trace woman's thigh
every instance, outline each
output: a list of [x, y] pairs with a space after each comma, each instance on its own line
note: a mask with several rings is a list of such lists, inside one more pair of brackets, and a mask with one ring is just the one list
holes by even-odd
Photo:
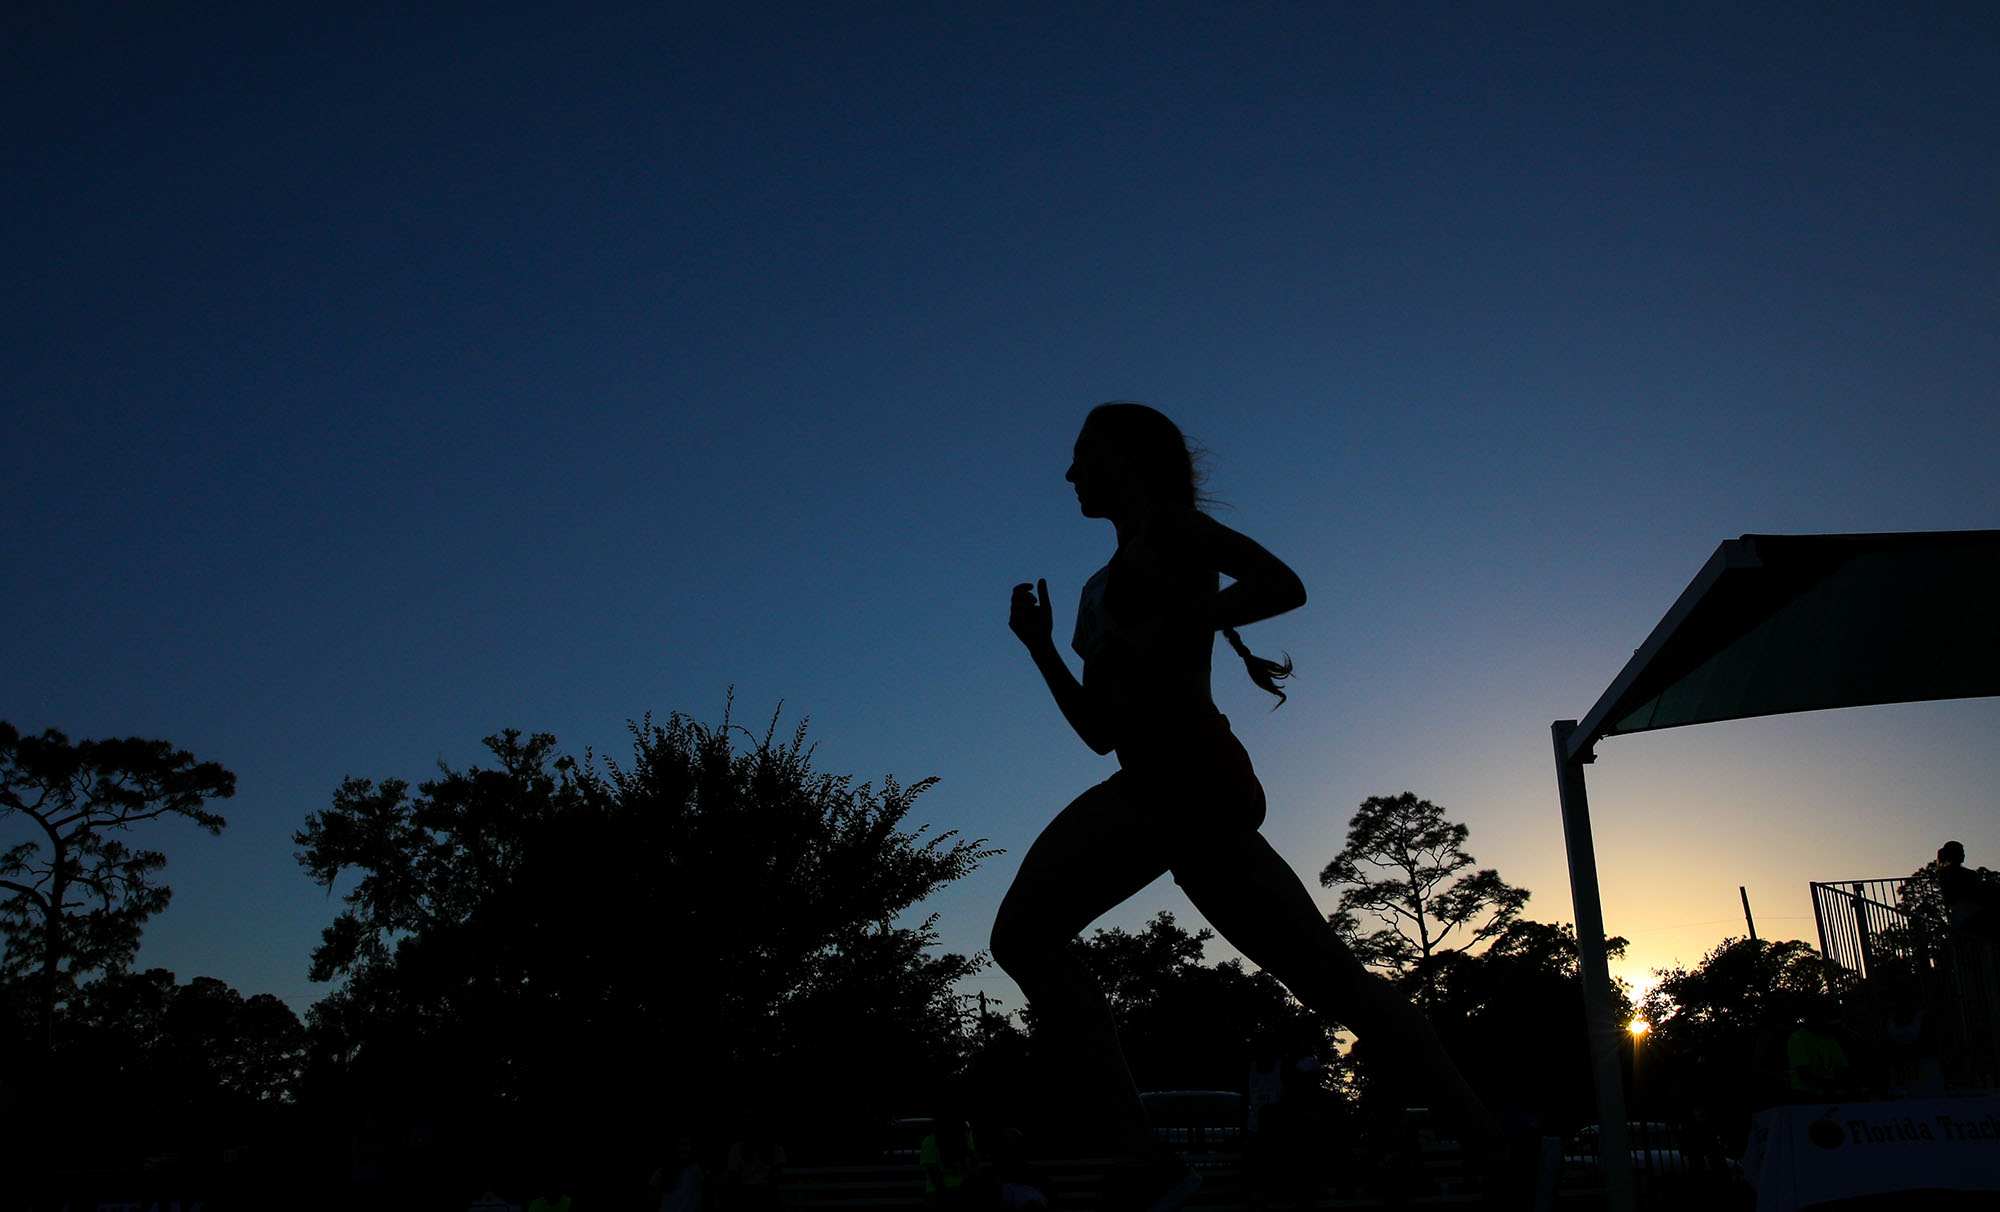
[[1135, 802], [1112, 780], [1087, 790], [1055, 817], [1030, 847], [1000, 907], [994, 931], [996, 951], [1011, 941], [1063, 942], [1081, 933], [1090, 923], [1141, 890], [1168, 869], [1168, 850], [1141, 803]]
[[1255, 964], [1277, 976], [1305, 1003], [1321, 1012], [1335, 1015], [1360, 1013], [1365, 1019], [1378, 991], [1366, 969], [1337, 936], [1295, 870], [1258, 832], [1247, 831], [1216, 842], [1197, 859], [1179, 862], [1174, 868], [1175, 880], [1208, 923]]

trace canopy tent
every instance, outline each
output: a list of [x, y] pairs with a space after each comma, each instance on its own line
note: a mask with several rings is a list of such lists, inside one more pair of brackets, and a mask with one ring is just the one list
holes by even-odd
[[1604, 737], [1716, 721], [1828, 708], [2000, 695], [2000, 530], [1809, 536], [1748, 535], [1723, 542], [1583, 720], [1557, 720], [1552, 727], [1600, 1117], [1602, 1151], [1613, 1210], [1631, 1209], [1634, 1200], [1615, 1047], [1622, 1025], [1612, 1021], [1612, 995], [1582, 766], [1595, 760], [1595, 744]]
[[1602, 737], [1700, 723], [1816, 709], [2000, 695], [2000, 530], [1866, 535], [1791, 536], [1749, 535], [1724, 542], [1579, 726], [1571, 742], [1583, 750]]

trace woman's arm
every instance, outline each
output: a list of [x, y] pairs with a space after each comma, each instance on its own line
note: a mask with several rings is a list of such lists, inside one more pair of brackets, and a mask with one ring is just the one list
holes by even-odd
[[1217, 572], [1233, 582], [1217, 592], [1189, 596], [1167, 611], [1115, 635], [1113, 660], [1147, 659], [1173, 637], [1194, 634], [1209, 636], [1224, 628], [1238, 628], [1297, 608], [1306, 602], [1306, 590], [1296, 572], [1257, 543], [1192, 507], [1160, 506], [1148, 519], [1138, 544], [1148, 562], [1156, 567], [1181, 569], [1185, 575], [1196, 570], [1204, 577]]
[[1010, 607], [1009, 627], [1027, 648], [1064, 717], [1083, 742], [1099, 755], [1111, 752], [1113, 746], [1097, 703], [1068, 667], [1053, 641], [1053, 617], [1046, 580], [1038, 580], [1034, 586], [1023, 583], [1014, 586]]
[[1158, 520], [1166, 523], [1166, 540], [1194, 565], [1215, 570], [1233, 582], [1215, 595], [1193, 604], [1190, 624], [1206, 631], [1240, 627], [1298, 608], [1308, 600], [1301, 578], [1286, 564], [1253, 540], [1193, 508], [1173, 508], [1169, 516]]

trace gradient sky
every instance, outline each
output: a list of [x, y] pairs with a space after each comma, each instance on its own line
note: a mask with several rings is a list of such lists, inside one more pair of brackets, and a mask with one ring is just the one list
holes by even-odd
[[[13, 5], [0, 20], [0, 256], [4, 256], [0, 715], [23, 729], [164, 737], [240, 775], [224, 836], [165, 830], [174, 905], [149, 928], [140, 961], [311, 1004], [305, 955], [337, 907], [296, 868], [290, 836], [346, 775], [417, 780], [511, 726], [618, 755], [627, 718], [679, 710], [716, 720], [733, 685], [739, 723], [810, 718], [824, 770], [940, 779], [918, 816], [1008, 850], [933, 902], [948, 947], [977, 950], [1019, 855], [1053, 811], [1112, 768], [1070, 736], [1004, 620], [1013, 582], [1048, 577], [1060, 616], [1112, 548], [1109, 527], [1079, 517], [1061, 473], [1085, 409], [1110, 397], [1154, 403], [1211, 448], [1220, 515], [1296, 566], [1313, 600], [1246, 638], [1299, 664], [1284, 710], [1220, 660], [1216, 688], [1272, 792], [1271, 839], [1312, 881], [1364, 796], [1414, 790], [1472, 826], [1472, 852], [1533, 893], [1532, 917], [1570, 920], [1548, 724], [1583, 715], [1720, 540], [1742, 534], [2000, 527], [2000, 6], [1739, 4]], [[1766, 937], [1813, 937], [1808, 881], [1907, 874], [1956, 836], [1974, 863], [2000, 867], [2000, 699], [1788, 717], [1606, 741], [1590, 774], [1608, 929], [1631, 938], [1630, 979], [1741, 934], [1740, 884]], [[1165, 880], [1103, 923], [1193, 912]]]

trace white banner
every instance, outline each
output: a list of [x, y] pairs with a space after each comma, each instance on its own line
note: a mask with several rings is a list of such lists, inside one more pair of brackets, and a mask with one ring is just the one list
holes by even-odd
[[1757, 1191], [1757, 1212], [1789, 1212], [1832, 1200], [1913, 1190], [2000, 1191], [2000, 1097], [1982, 1097], [1803, 1105], [1777, 1108], [1756, 1115], [1743, 1167]]

